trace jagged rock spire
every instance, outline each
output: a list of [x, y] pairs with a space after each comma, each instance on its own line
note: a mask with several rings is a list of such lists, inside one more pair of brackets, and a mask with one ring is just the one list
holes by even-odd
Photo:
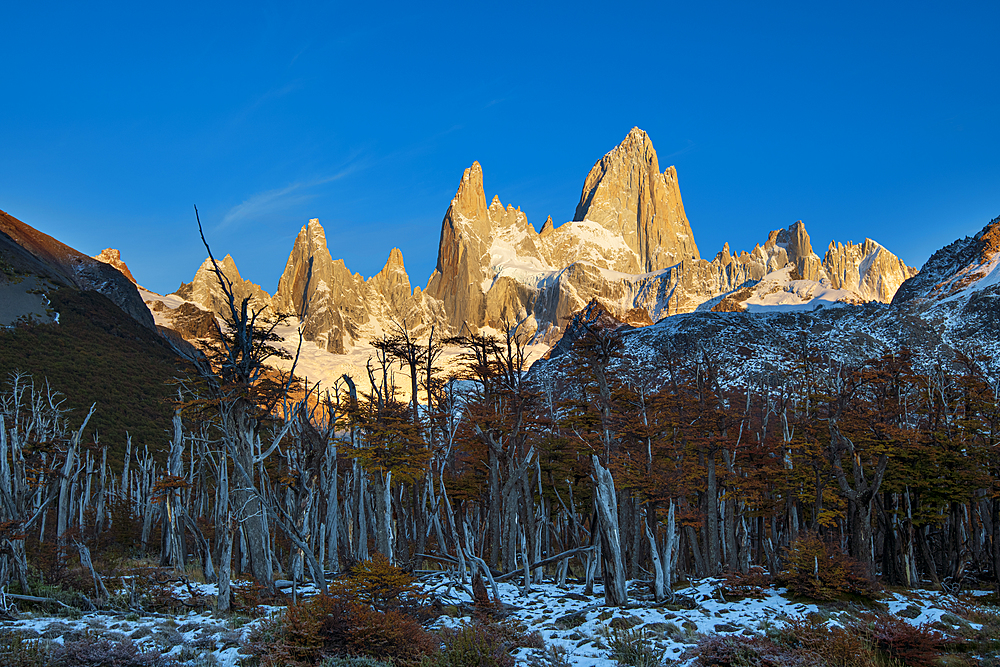
[[[223, 316], [230, 316], [229, 303], [221, 287], [211, 258], [206, 258], [190, 283], [182, 283], [175, 293], [183, 298], [197, 303], [213, 313]], [[218, 264], [220, 270], [232, 287], [234, 297], [238, 305], [244, 298], [249, 297], [251, 307], [258, 309], [266, 309], [270, 307], [271, 298], [262, 288], [248, 280], [243, 279], [231, 255], [227, 254]]]
[[442, 302], [450, 325], [457, 329], [466, 324], [475, 329], [482, 325], [485, 315], [485, 298], [481, 285], [485, 276], [483, 269], [484, 252], [488, 248], [491, 224], [483, 186], [483, 172], [479, 163], [475, 162], [465, 170], [457, 191], [442, 221], [437, 267], [428, 284], [426, 294]]
[[301, 319], [305, 318], [311, 301], [323, 282], [329, 285], [334, 272], [333, 260], [327, 247], [325, 232], [318, 219], [314, 218], [301, 228], [297, 236], [278, 285], [274, 300], [276, 309], [280, 312], [297, 316]]
[[681, 198], [675, 168], [670, 166], [661, 174], [656, 153], [647, 133], [635, 126], [620, 144], [595, 164], [586, 178], [574, 221], [591, 220], [620, 235], [639, 258], [635, 273], [656, 271], [687, 260], [700, 258]]
[[325, 232], [318, 219], [311, 219], [300, 230], [278, 285], [274, 300], [275, 308], [278, 312], [295, 315], [301, 320], [304, 339], [316, 342], [330, 351], [342, 354], [359, 334], [358, 327], [369, 320], [368, 295], [362, 276], [350, 273], [342, 259], [333, 260], [328, 249]]

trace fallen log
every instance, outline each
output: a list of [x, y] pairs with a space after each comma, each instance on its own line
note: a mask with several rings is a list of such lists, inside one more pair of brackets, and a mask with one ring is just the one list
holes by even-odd
[[[578, 547], [561, 553], [534, 563], [529, 566], [530, 570], [540, 567], [572, 557], [576, 555], [591, 551], [596, 547], [590, 546], [585, 547]], [[523, 574], [523, 568], [500, 575], [494, 579], [498, 582], [502, 582]]]

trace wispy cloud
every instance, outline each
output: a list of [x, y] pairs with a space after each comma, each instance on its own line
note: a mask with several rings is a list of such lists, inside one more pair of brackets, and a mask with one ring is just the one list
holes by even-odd
[[296, 53], [286, 67], [291, 67], [299, 58], [302, 54], [306, 52], [312, 45], [312, 41], [309, 41]]
[[689, 139], [687, 141], [687, 146], [680, 149], [671, 153], [660, 157], [661, 160], [665, 160], [687, 153], [696, 148], [695, 142]]
[[298, 80], [293, 80], [281, 86], [271, 88], [251, 101], [237, 114], [236, 118], [240, 121], [244, 119], [258, 108], [272, 100], [281, 98], [302, 88], [302, 83]]
[[320, 193], [314, 192], [315, 188], [340, 179], [358, 170], [362, 165], [355, 163], [335, 174], [310, 181], [295, 182], [284, 187], [256, 193], [232, 208], [225, 214], [216, 229], [220, 230], [237, 223], [279, 213], [316, 197]]

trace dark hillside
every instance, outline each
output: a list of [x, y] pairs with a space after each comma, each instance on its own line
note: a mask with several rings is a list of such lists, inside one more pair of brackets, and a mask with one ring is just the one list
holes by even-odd
[[133, 446], [148, 445], [151, 451], [162, 450], [168, 441], [172, 411], [171, 401], [177, 396], [172, 380], [185, 374], [185, 366], [156, 333], [144, 327], [99, 293], [65, 288], [51, 291], [49, 297], [60, 318], [59, 324], [24, 326], [11, 330], [0, 330], [0, 385], [6, 390], [11, 373], [18, 371], [29, 373], [40, 383], [47, 377], [51, 387], [65, 395], [67, 406], [72, 408], [71, 424], [78, 424], [92, 403], [97, 402], [97, 409], [90, 423], [86, 440], [92, 443], [94, 431], [99, 433], [101, 443], [110, 447], [108, 460], [120, 468], [122, 457], [110, 454], [124, 451], [127, 431], [132, 436]]
[[153, 318], [143, 302], [133, 283], [114, 267], [90, 257], [66, 245], [0, 210], [0, 257], [17, 272], [33, 274], [83, 290], [95, 290], [107, 297], [149, 330], [156, 330]]

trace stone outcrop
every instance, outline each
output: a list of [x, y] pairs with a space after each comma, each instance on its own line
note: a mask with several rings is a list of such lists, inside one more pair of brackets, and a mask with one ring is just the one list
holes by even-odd
[[324, 231], [318, 219], [313, 219], [299, 231], [282, 275], [273, 301], [274, 307], [279, 313], [296, 316], [301, 322], [303, 337], [318, 344], [331, 352], [341, 353], [345, 351], [345, 337], [349, 341], [359, 336], [360, 326], [369, 319], [363, 278], [349, 271], [342, 260], [333, 260], [328, 250]]
[[317, 219], [312, 219], [299, 232], [280, 280], [272, 303], [276, 312], [295, 316], [302, 322], [303, 337], [334, 353], [343, 353], [359, 340], [392, 332], [401, 325], [412, 330], [423, 322], [420, 289], [412, 290], [405, 269], [401, 252], [394, 247], [384, 268], [367, 282], [360, 274], [351, 274], [342, 259], [333, 260], [327, 246], [325, 232]]
[[92, 258], [112, 266], [118, 270], [135, 285], [139, 285], [131, 273], [127, 265], [122, 261], [120, 251], [113, 248], [108, 248]]
[[844, 244], [831, 242], [823, 260], [823, 267], [831, 283], [835, 288], [855, 291], [865, 300], [887, 303], [891, 302], [899, 287], [907, 280], [917, 274], [918, 270], [908, 266], [901, 260], [875, 241], [866, 238], [864, 242], [859, 244], [848, 243]]
[[1000, 216], [991, 221], [976, 235], [959, 239], [933, 254], [921, 269], [920, 273], [904, 283], [896, 292], [891, 302], [895, 305], [913, 303], [926, 307], [950, 300], [962, 292], [984, 292], [990, 294], [1000, 293], [1000, 278], [997, 274], [1000, 263]]
[[492, 226], [485, 200], [482, 167], [476, 161], [464, 173], [458, 189], [446, 213], [442, 224], [437, 265], [425, 292], [430, 297], [441, 302], [451, 329], [460, 330], [464, 324], [476, 329], [482, 326], [485, 318], [484, 271]]
[[771, 235], [775, 240], [774, 245], [785, 250], [788, 261], [796, 265], [797, 273], [800, 279], [816, 281], [822, 280], [825, 276], [822, 264], [819, 259], [813, 251], [810, 238], [801, 220], [784, 230], [780, 230], [776, 236]]
[[[214, 314], [189, 302], [184, 302], [177, 308], [169, 312], [170, 316], [170, 329], [180, 333], [183, 338], [188, 340], [208, 337], [215, 332], [216, 322]], [[162, 302], [157, 301], [161, 305], [162, 307]]]
[[424, 324], [424, 313], [422, 309], [423, 296], [420, 287], [412, 287], [406, 272], [401, 251], [397, 248], [393, 248], [385, 265], [379, 273], [365, 282], [369, 292], [369, 303], [376, 307], [376, 312], [384, 314], [389, 317], [394, 329], [397, 324], [413, 332]]

